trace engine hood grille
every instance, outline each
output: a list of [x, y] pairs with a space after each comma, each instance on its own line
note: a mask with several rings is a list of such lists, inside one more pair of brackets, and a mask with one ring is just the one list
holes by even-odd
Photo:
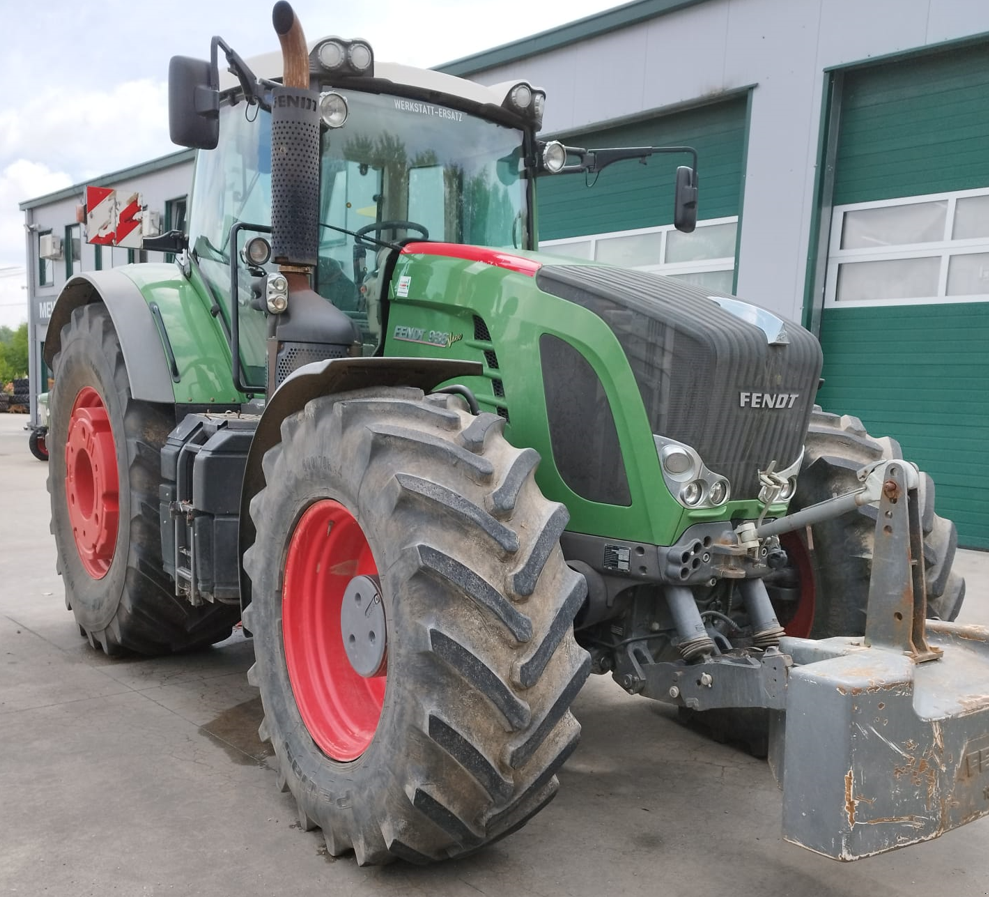
[[822, 355], [817, 339], [798, 325], [784, 322], [787, 341], [771, 340], [764, 327], [751, 323], [708, 298], [713, 294], [671, 278], [605, 266], [555, 265], [542, 267], [535, 276], [540, 289], [591, 310], [606, 322], [624, 349], [654, 433], [693, 446], [710, 469], [730, 478], [733, 498], [754, 498], [759, 492], [758, 472], [775, 459], [779, 470], [795, 462], [801, 451], [821, 371]]

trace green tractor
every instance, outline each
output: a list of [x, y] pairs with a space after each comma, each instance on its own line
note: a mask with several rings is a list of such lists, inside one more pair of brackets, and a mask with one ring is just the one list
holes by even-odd
[[[928, 839], [989, 811], [989, 711], [971, 697], [989, 693], [986, 633], [954, 625], [965, 585], [952, 571], [955, 528], [934, 513], [932, 482], [901, 458], [896, 442], [869, 437], [857, 420], [823, 413], [813, 404], [822, 366], [819, 343], [804, 329], [743, 301], [657, 276], [538, 253], [535, 218], [537, 181], [688, 148], [583, 149], [537, 140], [546, 96], [524, 80], [494, 87], [378, 61], [366, 41], [328, 38], [309, 47], [288, 3], [277, 3], [272, 14], [283, 52], [249, 66], [218, 37], [209, 60], [172, 59], [169, 120], [174, 141], [198, 149], [188, 231], [146, 240], [145, 248], [176, 253], [175, 264], [141, 264], [75, 276], [56, 301], [45, 349], [55, 376], [50, 419], [52, 525], [67, 602], [84, 636], [108, 654], [181, 652], [222, 641], [239, 619], [253, 636], [256, 661], [249, 675], [264, 704], [260, 737], [272, 743], [281, 788], [292, 793], [303, 829], [321, 828], [332, 856], [353, 850], [360, 864], [461, 857], [518, 829], [556, 794], [557, 772], [579, 742], [571, 704], [589, 673], [610, 673], [622, 688], [675, 706], [728, 737], [762, 737], [782, 786], [786, 838], [844, 860]], [[689, 233], [697, 216], [697, 157], [676, 172], [675, 225]], [[233, 77], [219, 75], [220, 50]]]

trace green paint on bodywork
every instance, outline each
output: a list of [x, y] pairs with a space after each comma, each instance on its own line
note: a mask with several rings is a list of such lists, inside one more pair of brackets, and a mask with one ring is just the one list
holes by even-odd
[[[391, 300], [384, 351], [387, 356], [455, 358], [482, 362], [483, 376], [458, 379], [474, 392], [483, 411], [510, 413], [504, 435], [514, 446], [536, 448], [542, 459], [535, 478], [545, 496], [568, 506], [571, 531], [615, 539], [670, 545], [692, 524], [758, 516], [757, 502], [731, 502], [721, 508], [687, 512], [671, 494], [664, 483], [651, 428], [631, 369], [618, 340], [605, 321], [587, 309], [540, 290], [531, 276], [482, 262], [430, 255], [400, 255], [391, 283]], [[551, 334], [575, 347], [595, 371], [605, 391], [613, 413], [631, 495], [631, 504], [625, 507], [590, 501], [571, 491], [556, 468], [551, 444], [540, 355], [540, 336]], [[515, 250], [514, 255], [537, 260], [544, 265], [571, 263], [549, 256]], [[475, 315], [485, 322], [491, 342], [475, 339]], [[395, 286], [401, 281], [408, 286], [408, 296], [398, 296]], [[496, 395], [496, 381], [503, 383], [503, 398]]]
[[186, 279], [175, 264], [144, 263], [117, 268], [137, 286], [147, 303], [157, 303], [179, 374], [179, 382], [172, 382], [176, 404], [239, 404], [247, 399], [235, 388], [232, 381], [230, 348], [219, 322], [211, 313], [212, 300], [196, 266], [192, 266], [190, 277]]

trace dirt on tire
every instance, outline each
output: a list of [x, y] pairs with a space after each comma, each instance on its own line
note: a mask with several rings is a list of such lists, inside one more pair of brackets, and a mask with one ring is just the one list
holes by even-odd
[[[250, 503], [258, 538], [244, 558], [253, 583], [253, 599], [244, 623], [254, 634], [257, 661], [248, 678], [259, 687], [266, 715], [259, 734], [271, 743], [278, 762], [280, 787], [293, 794], [302, 828], [320, 827], [331, 856], [353, 850], [360, 865], [387, 863], [398, 858], [421, 864], [467, 854], [519, 828], [554, 796], [558, 786], [555, 773], [578, 744], [579, 726], [568, 708], [590, 671], [589, 656], [573, 639], [572, 621], [585, 596], [586, 582], [565, 564], [558, 540], [569, 516], [563, 506], [544, 499], [532, 477], [539, 457], [532, 449], [515, 449], [502, 437], [503, 419], [488, 413], [472, 416], [457, 396], [423, 394], [417, 389], [378, 389], [316, 399], [282, 423], [281, 442], [264, 456], [265, 487]], [[336, 762], [319, 749], [303, 724], [288, 675], [281, 623], [280, 569], [295, 525], [307, 508], [326, 498], [342, 504], [359, 523], [375, 556], [387, 621], [387, 684], [376, 732], [362, 754], [350, 763]]]
[[[100, 303], [77, 307], [61, 332], [61, 350], [54, 360], [56, 380], [51, 393], [48, 445], [50, 451], [48, 485], [52, 509], [51, 530], [57, 543], [57, 569], [64, 581], [66, 606], [72, 611], [83, 635], [110, 656], [129, 651], [147, 655], [159, 655], [205, 647], [228, 636], [239, 617], [239, 607], [208, 603], [196, 608], [174, 594], [174, 585], [162, 568], [158, 489], [161, 481], [160, 450], [175, 422], [174, 408], [133, 399], [121, 347], [108, 310]], [[67, 510], [65, 440], [75, 397], [85, 389], [96, 390], [108, 414], [116, 454], [119, 520], [112, 562], [99, 580], [88, 573], [79, 556]]]

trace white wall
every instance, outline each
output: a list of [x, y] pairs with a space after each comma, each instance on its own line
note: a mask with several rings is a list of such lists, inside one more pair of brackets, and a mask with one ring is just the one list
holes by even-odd
[[[544, 133], [561, 133], [716, 97], [719, 93], [753, 85], [738, 281], [738, 294], [796, 320], [801, 318], [825, 69], [989, 31], [989, 4], [972, 0], [710, 0], [704, 3], [564, 48], [471, 76], [486, 85], [523, 77], [548, 90]], [[700, 208], [703, 217], [703, 162], [702, 158]]]

